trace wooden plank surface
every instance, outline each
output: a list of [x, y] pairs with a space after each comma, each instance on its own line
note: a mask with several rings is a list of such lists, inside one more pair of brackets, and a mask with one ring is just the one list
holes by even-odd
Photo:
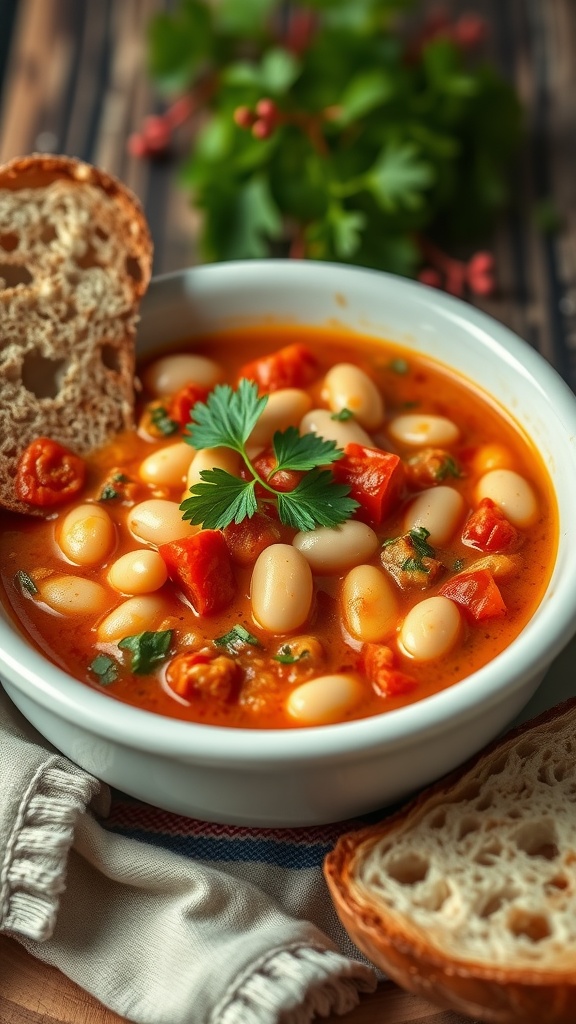
[[[98, 164], [121, 177], [141, 197], [156, 242], [155, 273], [177, 269], [193, 262], [196, 219], [177, 182], [178, 160], [144, 163], [126, 154], [126, 138], [159, 103], [145, 72], [144, 27], [151, 13], [168, 5], [159, 0], [0, 0], [0, 81], [0, 161], [33, 151], [66, 152]], [[491, 55], [514, 81], [526, 108], [527, 135], [516, 166], [516, 203], [494, 238], [500, 279], [499, 295], [483, 303], [485, 308], [536, 347], [558, 368], [572, 387], [576, 387], [576, 64], [576, 4], [569, 0], [472, 0], [443, 6], [477, 10], [491, 19]], [[35, 961], [13, 940], [0, 936], [0, 1021], [4, 1024], [115, 1024], [121, 1020], [54, 969]], [[345, 1018], [352, 1024], [408, 1024], [462, 1024], [464, 1017], [438, 1009], [385, 983]], [[552, 237], [539, 231], [534, 213], [541, 201], [553, 201], [562, 218], [563, 230]]]

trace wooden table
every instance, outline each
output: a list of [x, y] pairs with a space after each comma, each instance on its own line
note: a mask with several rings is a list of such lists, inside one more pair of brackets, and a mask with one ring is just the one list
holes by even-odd
[[[122, 178], [142, 199], [155, 241], [155, 273], [165, 272], [193, 263], [195, 220], [186, 196], [176, 183], [177, 160], [147, 164], [127, 155], [126, 138], [159, 103], [145, 72], [144, 27], [151, 14], [167, 5], [161, 0], [0, 0], [0, 161], [36, 150], [69, 153], [100, 165]], [[513, 79], [527, 109], [527, 138], [516, 168], [516, 205], [496, 235], [495, 248], [500, 274], [500, 294], [483, 306], [540, 350], [576, 389], [576, 142], [575, 116], [576, 74], [573, 56], [576, 45], [576, 6], [572, 0], [464, 0], [449, 6], [480, 10], [492, 22], [491, 54]], [[32, 959], [15, 941], [0, 936], [0, 1021], [4, 1024], [109, 1024], [121, 1021], [58, 972]], [[345, 1018], [351, 1024], [400, 1023], [463, 1024], [465, 1018], [436, 1008], [385, 983]], [[552, 199], [563, 218], [563, 231], [553, 236], [539, 233], [533, 213], [540, 201]]]

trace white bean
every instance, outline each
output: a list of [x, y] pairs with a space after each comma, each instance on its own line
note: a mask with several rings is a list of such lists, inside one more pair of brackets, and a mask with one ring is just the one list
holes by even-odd
[[322, 397], [327, 403], [332, 411], [337, 413], [347, 409], [352, 412], [359, 423], [368, 430], [373, 430], [380, 426], [384, 418], [384, 402], [382, 396], [375, 383], [364, 371], [354, 364], [346, 363], [338, 363], [329, 370], [325, 377]]
[[501, 510], [513, 525], [521, 528], [529, 526], [536, 520], [538, 513], [538, 503], [536, 495], [532, 487], [524, 477], [512, 470], [506, 469], [494, 469], [483, 476], [479, 481], [476, 488], [476, 497], [479, 502], [485, 498], [491, 499]]
[[73, 508], [65, 517], [59, 530], [58, 543], [64, 555], [74, 563], [85, 566], [95, 566], [103, 563], [114, 547], [116, 539], [114, 523], [106, 510], [99, 505], [86, 503]]
[[441, 546], [447, 543], [454, 533], [465, 512], [465, 503], [460, 493], [453, 488], [446, 486], [439, 486], [421, 492], [410, 505], [404, 517], [404, 527], [407, 532], [415, 527], [422, 527], [429, 531], [428, 541], [433, 546], [437, 545]]
[[148, 366], [143, 374], [143, 382], [147, 390], [154, 396], [159, 396], [172, 394], [189, 383], [197, 384], [203, 387], [212, 388], [222, 377], [222, 372], [220, 367], [215, 361], [200, 355], [182, 353], [161, 357]]
[[290, 692], [286, 705], [286, 710], [290, 716], [303, 725], [320, 725], [334, 723], [342, 720], [346, 715], [359, 701], [362, 695], [361, 683], [356, 676], [343, 674], [332, 674], [318, 677], [300, 685]]
[[302, 531], [296, 534], [292, 543], [304, 556], [314, 572], [324, 574], [337, 573], [360, 563], [366, 562], [375, 552], [379, 543], [376, 533], [366, 524], [353, 520], [349, 520], [334, 528], [318, 527], [309, 531]]
[[388, 426], [388, 431], [392, 438], [399, 443], [414, 446], [447, 446], [457, 441], [460, 435], [459, 429], [454, 422], [445, 417], [433, 415], [412, 413], [400, 415], [391, 421]]
[[110, 567], [107, 578], [110, 585], [119, 592], [131, 595], [140, 595], [150, 593], [159, 589], [166, 582], [168, 575], [166, 565], [159, 552], [148, 549], [141, 549], [128, 552], [116, 560]]
[[54, 576], [37, 583], [41, 599], [53, 610], [65, 615], [97, 615], [104, 611], [109, 601], [109, 595], [104, 587], [94, 581], [71, 575]]
[[312, 432], [326, 440], [333, 440], [339, 448], [345, 448], [346, 444], [353, 443], [373, 447], [373, 441], [360, 424], [351, 419], [342, 421], [332, 419], [333, 414], [329, 410], [323, 409], [312, 409], [304, 416], [300, 424], [300, 434]]
[[176, 442], [154, 452], [145, 458], [140, 465], [139, 470], [140, 478], [150, 484], [158, 486], [175, 487], [183, 484], [190, 465], [194, 457], [195, 451], [191, 446], [184, 442]]
[[131, 533], [137, 540], [158, 546], [184, 537], [191, 536], [199, 529], [183, 519], [178, 503], [164, 499], [149, 499], [134, 506], [129, 512], [127, 518], [127, 524]]
[[400, 630], [399, 640], [406, 653], [419, 661], [427, 661], [444, 656], [454, 647], [461, 633], [462, 624], [459, 610], [454, 602], [443, 596], [437, 595], [423, 600], [413, 606], [406, 616]]
[[274, 633], [287, 633], [299, 628], [306, 620], [310, 612], [313, 593], [312, 571], [304, 556], [291, 545], [278, 543], [268, 546], [258, 557], [254, 566], [251, 583], [252, 610], [255, 618], [261, 626]]
[[186, 483], [188, 489], [197, 483], [201, 482], [201, 471], [219, 468], [234, 476], [238, 476], [242, 465], [242, 458], [238, 453], [226, 447], [204, 448], [196, 452], [189, 466]]
[[393, 585], [385, 574], [376, 567], [368, 564], [355, 566], [344, 578], [341, 593], [342, 610], [344, 622], [349, 633], [363, 642], [379, 642], [388, 637], [395, 630], [397, 614], [397, 601]]
[[284, 430], [290, 426], [298, 426], [304, 415], [309, 411], [312, 404], [312, 400], [306, 391], [295, 388], [284, 388], [271, 393], [265, 407], [248, 439], [249, 447], [264, 447], [270, 443], [275, 432]]
[[99, 641], [112, 643], [129, 636], [154, 629], [166, 615], [166, 604], [161, 598], [152, 596], [136, 596], [127, 599], [110, 612], [97, 627], [97, 634]]

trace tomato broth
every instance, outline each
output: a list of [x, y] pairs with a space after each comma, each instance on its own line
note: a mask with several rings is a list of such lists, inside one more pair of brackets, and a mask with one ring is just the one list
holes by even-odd
[[[558, 533], [556, 503], [547, 473], [533, 444], [503, 409], [467, 381], [429, 359], [399, 346], [336, 329], [262, 325], [195, 340], [178, 350], [201, 361], [167, 361], [165, 352], [140, 367], [137, 428], [86, 459], [84, 481], [73, 498], [46, 508], [45, 519], [5, 513], [0, 518], [1, 599], [30, 641], [59, 667], [110, 697], [165, 716], [226, 727], [297, 728], [377, 715], [424, 698], [460, 681], [508, 647], [538, 608], [553, 569]], [[196, 450], [185, 441], [190, 409], [209, 402], [216, 384], [256, 381], [259, 395], [277, 396], [262, 414], [262, 431], [246, 444], [249, 462], [222, 444]], [[209, 483], [201, 468], [229, 474], [210, 486], [225, 505], [226, 487], [251, 483], [257, 513], [231, 526], [202, 528], [181, 518], [190, 483]], [[328, 490], [321, 490], [318, 471], [287, 469], [274, 476], [278, 462], [271, 434], [293, 428], [303, 437], [330, 435], [333, 428], [339, 457], [324, 464]], [[311, 506], [336, 507], [347, 496], [358, 503], [342, 525], [300, 529], [281, 520], [279, 493], [300, 517], [303, 506], [297, 489], [310, 472], [317, 472], [311, 488]], [[254, 484], [249, 465], [258, 469], [259, 483]], [[268, 428], [263, 417], [276, 409]]]

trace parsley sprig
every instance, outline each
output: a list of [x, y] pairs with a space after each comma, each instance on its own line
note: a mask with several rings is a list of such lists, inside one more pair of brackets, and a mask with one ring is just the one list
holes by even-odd
[[[259, 474], [246, 451], [249, 437], [266, 405], [268, 396], [258, 396], [257, 384], [243, 378], [235, 391], [227, 384], [217, 385], [205, 401], [194, 405], [194, 419], [188, 426], [183, 438], [196, 449], [219, 447], [230, 448], [241, 456], [249, 472], [249, 479], [238, 478], [219, 468], [201, 471], [201, 481], [190, 488], [190, 496], [180, 504], [184, 519], [208, 529], [223, 529], [231, 523], [239, 523], [255, 514], [260, 504], [276, 504], [281, 522], [298, 530], [310, 530], [317, 526], [336, 526], [348, 519], [359, 504], [349, 496], [349, 487], [335, 481], [330, 470], [324, 467], [341, 458], [344, 453], [332, 442], [312, 433], [300, 435], [294, 426], [273, 435], [272, 446], [276, 462], [266, 479]], [[286, 470], [299, 471], [305, 474], [293, 491], [281, 492], [273, 486], [275, 473]], [[265, 495], [255, 492], [258, 484]]]

